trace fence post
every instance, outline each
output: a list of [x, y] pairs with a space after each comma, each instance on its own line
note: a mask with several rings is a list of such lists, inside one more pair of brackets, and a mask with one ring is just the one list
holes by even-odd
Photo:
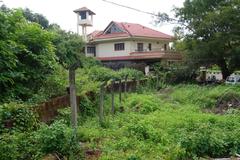
[[99, 111], [99, 120], [100, 124], [102, 124], [104, 119], [104, 107], [103, 109], [104, 105], [104, 87], [105, 83], [103, 83], [102, 85], [101, 83], [100, 90], [100, 96]]
[[157, 73], [156, 82], [156, 88], [158, 91], [159, 85], [159, 75]]
[[125, 76], [124, 89], [124, 95], [126, 98], [127, 88], [127, 81], [128, 75]]
[[76, 94], [75, 79], [75, 69], [69, 69], [69, 82], [70, 98], [71, 114], [71, 122], [74, 129], [75, 131], [77, 127], [77, 109]]
[[122, 82], [123, 81], [119, 80], [119, 98], [120, 108], [120, 112], [123, 112], [124, 110], [123, 106], [122, 105]]
[[112, 104], [111, 111], [114, 116], [115, 111], [114, 100], [114, 88], [115, 80], [112, 80], [111, 89], [111, 96]]

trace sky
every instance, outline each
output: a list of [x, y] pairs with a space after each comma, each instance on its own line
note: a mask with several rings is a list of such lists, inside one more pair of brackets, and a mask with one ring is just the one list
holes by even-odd
[[[93, 27], [87, 28], [87, 32], [90, 33], [95, 30], [104, 30], [111, 21], [137, 23], [157, 30], [168, 34], [173, 35], [172, 30], [174, 26], [165, 24], [166, 25], [156, 26], [153, 23], [153, 17], [147, 14], [141, 13], [125, 8], [124, 8], [107, 3], [101, 0], [3, 0], [0, 4], [4, 4], [8, 7], [13, 8], [28, 8], [34, 12], [43, 14], [49, 21], [51, 23], [56, 23], [61, 26], [64, 30], [76, 32], [77, 30], [77, 17], [73, 10], [83, 7], [86, 7], [96, 13], [93, 19]], [[155, 13], [160, 12], [165, 12], [173, 15], [172, 9], [175, 7], [181, 7], [184, 0], [108, 0], [110, 1], [142, 10]]]

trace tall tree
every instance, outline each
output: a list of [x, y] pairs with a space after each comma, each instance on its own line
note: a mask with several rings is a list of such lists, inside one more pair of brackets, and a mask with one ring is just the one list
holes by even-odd
[[184, 45], [184, 49], [196, 64], [203, 64], [207, 65], [216, 64], [220, 67], [224, 79], [237, 69], [240, 68], [240, 49], [240, 1], [238, 0], [185, 0], [183, 8], [175, 8], [175, 18], [171, 18], [165, 14], [159, 14], [158, 21], [162, 21], [175, 22], [181, 25], [181, 29], [185, 32], [183, 40]]
[[66, 32], [60, 29], [59, 26], [55, 25], [51, 25], [49, 29], [53, 31], [57, 35], [54, 41], [57, 51], [56, 49], [56, 54], [58, 58], [58, 62], [65, 68], [69, 70], [69, 81], [70, 99], [72, 123], [73, 128], [74, 127], [76, 133], [77, 121], [77, 106], [76, 97], [75, 76], [75, 70], [79, 67], [83, 67], [82, 60], [84, 57], [84, 44], [82, 38], [78, 35], [71, 32]]
[[1, 92], [0, 94], [1, 100], [3, 100], [10, 97], [15, 98], [19, 98], [25, 100], [29, 98], [32, 94], [37, 92], [41, 85], [46, 79], [46, 77], [52, 73], [55, 64], [56, 64], [54, 51], [54, 47], [52, 43], [53, 38], [53, 34], [47, 31], [42, 29], [38, 24], [34, 23], [28, 23], [20, 10], [10, 10], [4, 12], [0, 11], [0, 57], [0, 88]]
[[27, 8], [23, 10], [23, 14], [26, 19], [31, 22], [34, 22], [39, 24], [45, 29], [49, 27], [49, 21], [45, 18], [47, 17], [45, 17], [41, 14], [32, 12], [30, 9]]

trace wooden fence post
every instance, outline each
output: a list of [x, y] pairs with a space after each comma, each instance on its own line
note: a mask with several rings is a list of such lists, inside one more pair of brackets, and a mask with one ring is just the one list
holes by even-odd
[[70, 98], [71, 114], [71, 122], [74, 129], [75, 131], [77, 127], [77, 107], [76, 94], [75, 79], [75, 69], [69, 69], [69, 82]]
[[100, 96], [99, 111], [99, 120], [100, 124], [102, 124], [104, 120], [104, 107], [103, 109], [104, 105], [104, 89], [105, 83], [103, 83], [102, 85], [101, 83], [100, 90]]
[[122, 97], [121, 93], [122, 91], [122, 83], [120, 79], [119, 82], [119, 102], [121, 107]]
[[115, 111], [114, 100], [114, 88], [115, 80], [113, 80], [111, 84], [111, 96], [112, 104], [111, 111], [114, 116]]
[[156, 88], [158, 91], [159, 85], [159, 75], [157, 73], [156, 82]]
[[125, 76], [124, 89], [124, 97], [126, 97], [127, 89], [127, 81], [128, 75]]
[[119, 80], [119, 98], [120, 108], [120, 112], [123, 112], [124, 110], [123, 106], [122, 105], [122, 82], [123, 81]]

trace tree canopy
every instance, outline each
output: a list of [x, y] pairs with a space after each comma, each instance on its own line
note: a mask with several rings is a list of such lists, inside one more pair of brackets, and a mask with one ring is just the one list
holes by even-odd
[[[14, 9], [10, 9], [6, 7], [0, 7], [0, 58], [0, 91], [1, 89], [0, 97], [1, 101], [12, 99], [28, 100], [34, 94], [38, 92], [46, 80], [56, 69], [58, 64], [66, 68], [77, 62], [80, 63], [82, 50], [83, 50], [83, 43], [79, 35], [61, 30], [57, 25], [48, 25], [48, 21], [42, 15], [33, 13], [29, 10]], [[39, 16], [41, 20], [37, 19], [33, 19]]]
[[180, 27], [183, 34], [182, 45], [182, 51], [184, 51], [190, 56], [192, 61], [197, 65], [207, 65], [216, 64], [220, 67], [223, 74], [223, 78], [225, 78], [235, 71], [235, 70], [240, 68], [240, 63], [238, 63], [240, 59], [240, 30], [239, 32], [240, 24], [240, 1], [238, 0], [185, 0], [183, 8], [175, 8], [175, 18], [169, 18], [169, 16], [165, 14], [160, 14], [158, 21], [165, 21], [172, 22], [180, 24]]
[[43, 30], [38, 24], [34, 23], [28, 23], [23, 16], [21, 11], [17, 10], [13, 10], [8, 12], [0, 12], [0, 17], [1, 21], [0, 30], [1, 34], [0, 41], [0, 53], [1, 57], [0, 66], [0, 85], [1, 91], [3, 95], [13, 96], [12, 98], [18, 97], [22, 99], [26, 98], [33, 92], [37, 90], [45, 79], [47, 75], [51, 74], [56, 63], [55, 59], [54, 48], [52, 42], [53, 36], [50, 32]]

